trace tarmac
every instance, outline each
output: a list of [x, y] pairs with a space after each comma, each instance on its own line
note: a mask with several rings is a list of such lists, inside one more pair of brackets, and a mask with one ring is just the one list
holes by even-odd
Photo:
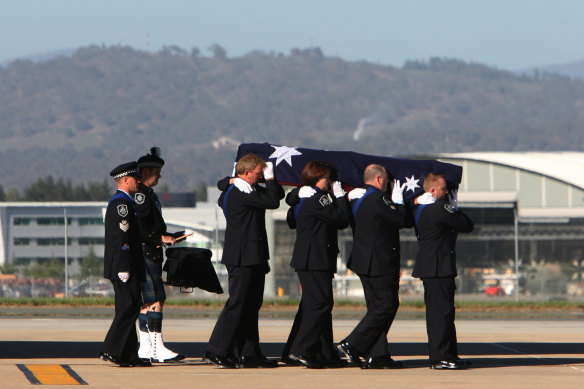
[[[557, 389], [584, 388], [584, 324], [579, 320], [473, 320], [463, 319], [456, 322], [461, 357], [472, 361], [471, 369], [459, 371], [440, 371], [428, 369], [425, 320], [395, 319], [389, 334], [390, 351], [394, 359], [402, 361], [406, 367], [398, 370], [363, 370], [356, 367], [318, 370], [282, 365], [274, 369], [220, 369], [202, 362], [202, 357], [216, 318], [165, 318], [163, 331], [167, 345], [188, 357], [179, 364], [156, 364], [152, 367], [121, 368], [97, 358], [103, 338], [111, 322], [111, 318], [33, 317], [0, 317], [0, 388], [28, 388], [34, 385], [44, 385], [51, 388], [70, 388], [73, 384], [99, 388], [320, 388], [552, 388]], [[270, 357], [279, 357], [292, 323], [291, 319], [273, 318], [260, 320], [260, 335], [263, 353]], [[335, 341], [340, 341], [359, 322], [355, 319], [334, 319]]]

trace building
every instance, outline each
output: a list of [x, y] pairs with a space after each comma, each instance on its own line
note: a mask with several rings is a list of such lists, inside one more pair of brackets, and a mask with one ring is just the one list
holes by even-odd
[[52, 258], [63, 259], [67, 256], [70, 262], [77, 260], [87, 255], [91, 246], [98, 257], [103, 257], [104, 235], [104, 212], [106, 204], [102, 202], [49, 202], [45, 203], [25, 202], [0, 203], [0, 266], [9, 263], [18, 265], [45, 261]]

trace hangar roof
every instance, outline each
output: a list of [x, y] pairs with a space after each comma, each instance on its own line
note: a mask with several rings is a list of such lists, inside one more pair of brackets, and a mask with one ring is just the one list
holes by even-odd
[[470, 153], [446, 153], [434, 155], [435, 158], [461, 159], [485, 162], [502, 165], [546, 176], [578, 187], [584, 189], [584, 152], [472, 152]]

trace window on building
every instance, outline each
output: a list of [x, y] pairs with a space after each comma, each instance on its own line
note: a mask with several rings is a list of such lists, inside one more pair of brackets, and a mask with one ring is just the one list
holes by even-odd
[[83, 238], [79, 238], [79, 245], [89, 246], [92, 245], [104, 245], [105, 241], [106, 240], [102, 237], [81, 237]]
[[[47, 225], [45, 226], [54, 225], [64, 225], [64, 218], [62, 217], [40, 217], [38, 218], [37, 219], [37, 225]], [[71, 225], [72, 219], [68, 217], [68, 225]]]
[[31, 219], [30, 218], [20, 217], [15, 217], [13, 221], [13, 225], [29, 225], [31, 221]]
[[[65, 244], [65, 239], [63, 238], [37, 238], [37, 244], [40, 246], [57, 246], [61, 245], [61, 246]], [[68, 239], [68, 245], [71, 245], [71, 239]]]
[[13, 240], [13, 244], [16, 246], [25, 246], [30, 245], [30, 238], [14, 238]]
[[102, 225], [104, 224], [103, 219], [98, 217], [94, 218], [90, 218], [88, 217], [86, 218], [79, 218], [78, 221], [80, 226], [91, 225]]

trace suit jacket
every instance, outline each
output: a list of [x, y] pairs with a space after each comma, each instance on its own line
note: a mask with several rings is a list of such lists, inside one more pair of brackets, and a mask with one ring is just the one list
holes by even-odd
[[255, 185], [252, 193], [247, 194], [242, 192], [233, 185], [228, 184], [229, 176], [217, 183], [218, 188], [225, 191], [220, 195], [218, 203], [223, 210], [227, 221], [225, 233], [225, 241], [221, 263], [231, 266], [247, 266], [267, 264], [269, 257], [267, 237], [265, 226], [265, 209], [278, 209], [280, 200], [284, 197], [284, 191], [276, 180], [267, 180], [266, 187]]
[[462, 211], [454, 209], [444, 200], [439, 200], [423, 207], [417, 225], [417, 234], [419, 245], [419, 249], [412, 274], [413, 277], [422, 278], [453, 277], [457, 276], [455, 245], [457, 232], [472, 232], [474, 228], [473, 222]]
[[[408, 213], [405, 206], [392, 203], [390, 195], [371, 186], [365, 186], [370, 193], [360, 203], [356, 215], [353, 215], [353, 241], [352, 252], [347, 265], [355, 274], [371, 276], [400, 276], [400, 252], [399, 229], [408, 226]], [[357, 200], [352, 203], [355, 208]]]
[[167, 233], [167, 227], [162, 216], [161, 207], [157, 197], [152, 188], [139, 183], [139, 191], [135, 193], [134, 200], [136, 204], [138, 219], [140, 227], [140, 237], [143, 244], [144, 256], [150, 259], [159, 261], [163, 261], [163, 251], [161, 239], [161, 235], [171, 235]]
[[308, 270], [336, 272], [337, 255], [339, 251], [338, 244], [337, 230], [346, 228], [349, 224], [349, 205], [346, 197], [335, 199], [326, 192], [322, 192], [316, 187], [316, 192], [312, 197], [306, 198], [301, 201], [298, 197], [298, 187], [289, 193], [286, 201], [290, 206], [287, 215], [287, 220], [289, 227], [296, 230], [296, 239], [290, 266], [297, 270]]
[[139, 228], [135, 211], [135, 205], [133, 200], [129, 195], [122, 191], [118, 190], [108, 204], [105, 217], [104, 271], [104, 277], [113, 280], [118, 280], [118, 272], [130, 272], [130, 277], [137, 277], [141, 282], [144, 281], [144, 263], [139, 232]]

